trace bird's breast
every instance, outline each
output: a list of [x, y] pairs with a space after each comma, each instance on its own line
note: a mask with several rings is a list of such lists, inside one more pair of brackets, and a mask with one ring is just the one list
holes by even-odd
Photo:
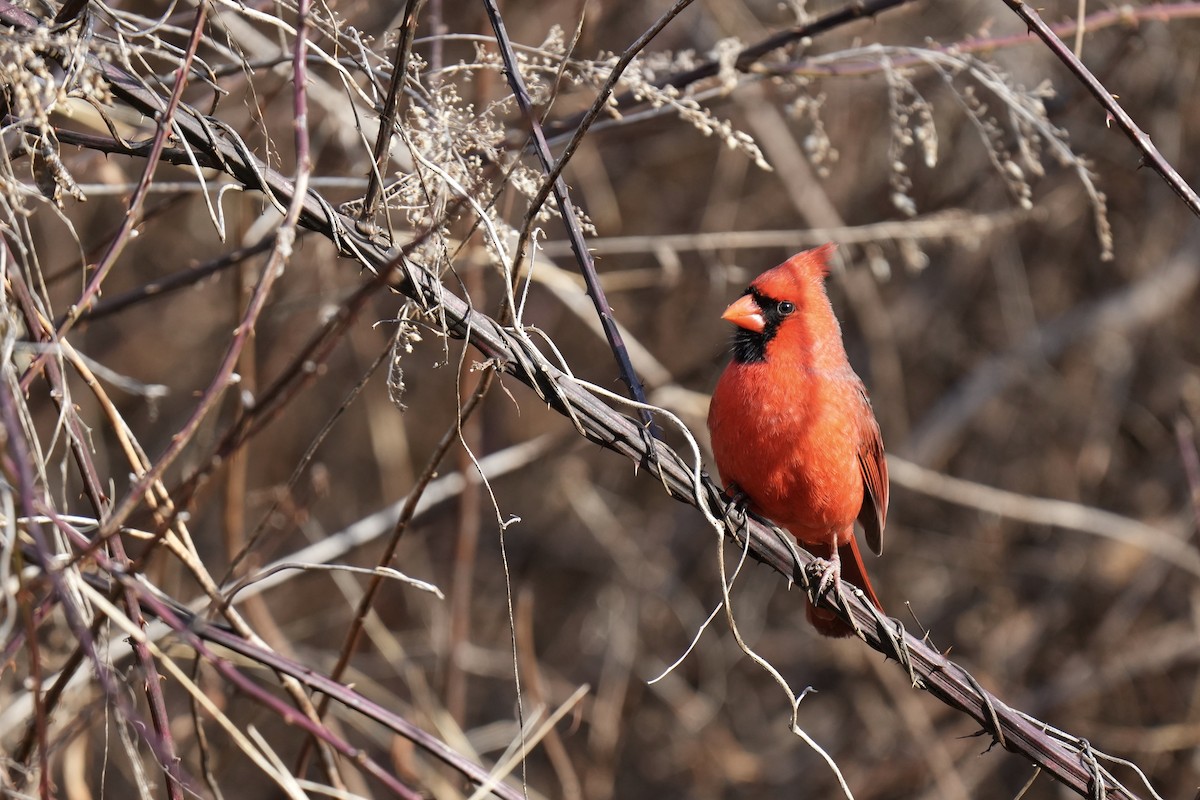
[[748, 496], [756, 511], [787, 528], [802, 541], [828, 543], [832, 537], [842, 544], [850, 535], [863, 501], [863, 482], [857, 456], [861, 439], [862, 401], [857, 378], [850, 369], [829, 373], [805, 369], [780, 370], [778, 365], [761, 364], [732, 365], [724, 372], [714, 392], [709, 418], [715, 459], [725, 485], [734, 484]]

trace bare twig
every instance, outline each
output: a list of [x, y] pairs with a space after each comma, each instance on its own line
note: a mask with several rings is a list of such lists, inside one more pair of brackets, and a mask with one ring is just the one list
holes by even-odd
[[[228, 681], [254, 700], [275, 712], [280, 717], [334, 748], [344, 756], [351, 759], [379, 781], [397, 796], [409, 800], [420, 800], [421, 795], [405, 785], [360, 749], [337, 737], [325, 726], [319, 725], [303, 714], [299, 714], [272, 693], [240, 672], [226, 659], [219, 658], [189, 626], [199, 627], [203, 625], [186, 613], [173, 609], [151, 593], [142, 593], [141, 600], [150, 611], [170, 625]], [[300, 674], [307, 671], [277, 656], [263, 661], [281, 673], [312, 687], [321, 685], [322, 681], [304, 680]], [[228, 640], [241, 641], [258, 655], [263, 656], [271, 651], [251, 644], [231, 633], [209, 626], [209, 630], [216, 633], [209, 639], [223, 644]], [[144, 634], [136, 629], [126, 628], [134, 638], [143, 638]], [[136, 587], [135, 581], [125, 580], [126, 587]]]
[[[519, 268], [524, 260], [526, 246], [533, 222], [551, 192], [557, 185], [561, 175], [594, 121], [608, 105], [613, 92], [626, 70], [639, 53], [679, 14], [691, 4], [694, 0], [678, 0], [648, 29], [629, 46], [613, 66], [592, 104], [579, 123], [558, 159], [544, 177], [543, 184], [529, 205], [521, 232], [521, 241], [518, 246], [513, 268], [514, 276], [519, 273]], [[569, 243], [573, 249], [576, 243], [573, 237]]]
[[1034, 8], [1021, 0], [1003, 0], [1014, 11], [1078, 79], [1106, 111], [1108, 124], [1115, 120], [1118, 126], [1143, 154], [1143, 162], [1149, 165], [1185, 203], [1195, 216], [1200, 216], [1200, 198], [1159, 151], [1150, 138], [1134, 121], [1104, 86], [1082, 63], [1071, 50], [1046, 24]]
[[[341, 752], [364, 766], [393, 791], [402, 797], [417, 796], [359, 750], [334, 738], [326, 728], [315, 725], [305, 717], [298, 716], [270, 694], [235, 670], [228, 661], [217, 657], [203, 642], [212, 642], [290, 677], [379, 723], [419, 744], [424, 750], [453, 768], [478, 785], [491, 785], [493, 793], [508, 800], [519, 800], [520, 794], [504, 784], [492, 784], [488, 773], [468, 761], [437, 739], [395, 714], [370, 701], [357, 692], [306, 667], [250, 642], [218, 626], [202, 621], [182, 610], [170, 607], [153, 594], [143, 591], [142, 600], [146, 607], [166, 623], [216, 667], [226, 678], [267, 707], [272, 707], [284, 718], [334, 746]], [[136, 587], [141, 585], [126, 577], [125, 582]]]
[[[117, 704], [126, 720], [134, 724], [145, 725], [119, 686], [114, 672], [99, 655], [94, 631], [86, 624], [85, 609], [76, 601], [77, 593], [67, 582], [75, 577], [53, 566], [54, 558], [42, 524], [35, 522], [28, 527], [33, 544], [30, 561], [39, 567], [51, 585], [77, 644], [77, 651], [86, 656], [94, 668], [99, 682], [107, 697]], [[10, 456], [6, 466], [14, 467], [24, 514], [32, 519], [41, 516], [41, 492], [37, 489], [32, 462], [24, 438], [11, 436], [6, 438]], [[23, 759], [31, 747], [36, 744], [41, 765], [39, 780], [43, 796], [51, 797], [50, 777], [46, 764], [48, 743], [45, 738], [45, 709], [39, 705], [38, 713], [17, 753]], [[170, 738], [148, 737], [147, 741], [171, 781], [183, 781]], [[20, 430], [18, 406], [12, 390], [14, 381], [0, 381], [0, 418], [5, 430]], [[31, 639], [37, 633], [30, 628]]]
[[[390, 566], [405, 532], [417, 509], [425, 490], [436, 476], [442, 461], [449, 450], [458, 440], [460, 421], [470, 417], [486, 395], [495, 373], [489, 371], [463, 405], [454, 421], [444, 433], [427, 462], [425, 467], [406, 499], [377, 563], [381, 568]], [[348, 666], [359, 642], [367, 616], [372, 609], [378, 594], [384, 583], [384, 577], [374, 574], [359, 602], [349, 627], [343, 639], [338, 659], [330, 673], [331, 680], [336, 681], [340, 680]], [[322, 697], [317, 712], [322, 715], [326, 712], [330, 697]], [[298, 760], [302, 765], [307, 755], [307, 748], [303, 748]]]
[[417, 25], [417, 13], [424, 0], [407, 0], [394, 56], [391, 79], [376, 138], [373, 154], [373, 168], [369, 175], [360, 219], [369, 219], [374, 215], [380, 196], [386, 160], [394, 134], [395, 119], [400, 109], [399, 102], [407, 77], [409, 59]]
[[[58, 361], [51, 359], [46, 362], [44, 374], [52, 388], [51, 397], [61, 413], [65, 413], [70, 437], [72, 454], [84, 484], [87, 497], [98, 519], [108, 513], [110, 502], [101, 484], [90, 450], [84, 443], [83, 423], [78, 419]], [[156, 737], [155, 749], [161, 756], [169, 796], [174, 800], [180, 800], [182, 795], [176, 751], [158, 672], [148, 650], [135, 644], [134, 650], [145, 679], [144, 688]], [[53, 329], [48, 320], [41, 318], [34, 307], [32, 297], [20, 274], [16, 272], [8, 278], [25, 314], [27, 326], [39, 340], [52, 341]], [[36, 739], [39, 746], [39, 759], [45, 758], [44, 721], [40, 707], [39, 712], [24, 741], [17, 750], [24, 752]], [[83, 655], [94, 653], [94, 642], [99, 625], [97, 621], [78, 642], [74, 662], [81, 665]], [[136, 598], [126, 593], [124, 599], [128, 615], [139, 625], [144, 625]], [[43, 708], [51, 712], [57, 704], [61, 684], [56, 684], [46, 696]], [[122, 543], [115, 537], [110, 544], [115, 558], [123, 565], [129, 564]], [[103, 391], [85, 366], [77, 363], [77, 368], [84, 375], [93, 391], [101, 395]], [[59, 583], [60, 602], [73, 605], [72, 601], [62, 594], [65, 589], [60, 575], [51, 582]], [[105, 684], [104, 670], [98, 662], [96, 668]], [[18, 464], [29, 456], [17, 452]], [[69, 621], [79, 613], [68, 610], [67, 614]], [[31, 627], [28, 641], [33, 642], [36, 638]], [[73, 349], [64, 344], [64, 348], [73, 356]], [[35, 489], [30, 485], [24, 490], [31, 492]], [[48, 551], [40, 556], [49, 560]], [[6, 424], [6, 430], [15, 430]], [[24, 441], [16, 438], [14, 444]]]
[[199, 265], [180, 271], [95, 304], [81, 315], [82, 320], [93, 321], [115, 314], [129, 307], [151, 299], [168, 296], [175, 292], [193, 285], [206, 278], [245, 261], [272, 248], [274, 244], [273, 234], [254, 244], [237, 249]]
[[[646, 403], [645, 392], [633, 366], [595, 269], [594, 261], [585, 241], [581, 224], [570, 198], [566, 183], [560, 173], [552, 182], [554, 196], [577, 262], [583, 275], [610, 347], [616, 358], [621, 378], [635, 402]], [[494, 0], [483, 0], [503, 58], [509, 83], [533, 136], [535, 150], [548, 177], [555, 172], [554, 163], [541, 123], [535, 114], [499, 10]], [[655, 436], [659, 435], [654, 422], [648, 414], [643, 413], [643, 420], [649, 433]]]
[[198, 5], [186, 52], [176, 74], [175, 86], [165, 107], [159, 108], [157, 103], [146, 111], [158, 116], [158, 125], [151, 150], [146, 160], [141, 181], [129, 201], [126, 217], [94, 271], [93, 276], [59, 328], [56, 336], [63, 337], [99, 293], [103, 283], [128, 242], [135, 227], [139, 222], [141, 208], [159, 163], [159, 158], [172, 132], [176, 114], [187, 86], [191, 65], [203, 36], [209, 4], [206, 0], [202, 0]]
[[[786, 46], [829, 31], [858, 20], [873, 17], [883, 12], [905, 4], [913, 0], [859, 0], [808, 22], [775, 33], [741, 50], [734, 59], [734, 68], [742, 72], [753, 71], [763, 57]], [[663, 78], [655, 83], [656, 87], [681, 89], [718, 75], [722, 65], [717, 59], [710, 59], [689, 70]], [[589, 111], [582, 115], [562, 121], [550, 129], [550, 134], [556, 137], [565, 130], [575, 130]], [[632, 93], [617, 96], [613, 102], [616, 107], [623, 110], [636, 101]]]

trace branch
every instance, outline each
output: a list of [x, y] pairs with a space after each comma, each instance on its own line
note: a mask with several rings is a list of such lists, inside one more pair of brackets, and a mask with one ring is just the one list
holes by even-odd
[[[779, 31], [740, 51], [734, 61], [735, 69], [742, 72], [750, 72], [764, 56], [789, 45], [826, 32], [861, 19], [873, 17], [882, 12], [908, 3], [913, 0], [857, 0], [840, 9], [830, 12], [811, 21]], [[719, 75], [723, 63], [715, 59], [710, 59], [689, 70], [666, 77], [654, 83], [657, 88], [668, 88], [683, 89], [693, 84]], [[586, 115], [586, 112], [549, 127], [553, 138], [577, 128]], [[627, 106], [638, 103], [634, 93], [626, 92], [613, 100], [612, 107], [625, 113]]]
[[1003, 0], [1028, 26], [1067, 67], [1106, 110], [1108, 124], [1115, 120], [1118, 126], [1143, 154], [1143, 161], [1158, 173], [1196, 216], [1200, 216], [1200, 198], [1156, 148], [1147, 134], [1143, 132], [1100, 81], [1087, 69], [1071, 50], [1045, 23], [1034, 9], [1020, 0]]
[[373, 167], [368, 176], [368, 187], [364, 195], [361, 219], [366, 220], [373, 216], [382, 193], [383, 174], [395, 129], [395, 121], [399, 112], [399, 101], [406, 78], [413, 40], [417, 26], [416, 15], [421, 0], [407, 0], [394, 57], [391, 79], [377, 134], [373, 152]]
[[[398, 795], [407, 796], [409, 790], [362, 752], [333, 736], [328, 729], [297, 713], [235, 669], [229, 659], [220, 656], [209, 648], [206, 643], [217, 644], [235, 653], [296, 680], [313, 690], [334, 699], [345, 707], [375, 721], [417, 745], [479, 786], [489, 786], [492, 793], [508, 800], [520, 800], [521, 794], [508, 785], [495, 782], [487, 771], [470, 761], [441, 741], [398, 715], [375, 703], [353, 689], [273, 651], [247, 640], [224, 627], [205, 621], [185, 609], [175, 607], [132, 576], [114, 569], [109, 572], [128, 589], [136, 591], [144, 608], [164, 623], [232, 683], [264, 705], [273, 708], [282, 718], [331, 744], [383, 782]], [[104, 576], [88, 573], [83, 576], [90, 583], [108, 589]]]
[[[552, 189], [573, 251], [607, 340], [617, 362], [621, 378], [626, 385], [630, 395], [637, 403], [646, 404], [645, 392], [633, 366], [596, 271], [594, 261], [585, 241], [581, 225], [570, 198], [566, 183], [555, 166], [544, 131], [535, 114], [502, 19], [494, 0], [483, 0], [486, 11], [492, 24], [505, 66], [505, 71], [512, 91], [531, 131], [535, 149], [548, 180], [552, 180]], [[643, 418], [650, 433], [655, 437], [659, 435], [649, 414], [643, 411]], [[513, 264], [514, 276], [519, 270], [520, 264]]]

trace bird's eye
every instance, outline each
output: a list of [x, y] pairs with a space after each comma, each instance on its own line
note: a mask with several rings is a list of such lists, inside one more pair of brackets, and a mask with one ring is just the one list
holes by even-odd
[[792, 314], [796, 308], [795, 304], [789, 301], [783, 301], [779, 303], [778, 310], [781, 315], [786, 316]]

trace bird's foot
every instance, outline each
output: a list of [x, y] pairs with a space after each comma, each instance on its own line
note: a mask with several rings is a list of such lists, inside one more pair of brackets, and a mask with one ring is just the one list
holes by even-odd
[[725, 508], [723, 517], [736, 529], [741, 529], [745, 525], [747, 518], [747, 512], [750, 502], [749, 497], [735, 484], [731, 484], [726, 490], [730, 497], [730, 501]]
[[833, 590], [840, 604], [844, 606], [844, 599], [842, 592], [840, 569], [840, 558], [836, 546], [828, 559], [817, 558], [812, 564], [811, 571], [816, 580], [816, 588], [814, 594], [815, 599], [819, 600]]
[[[828, 560], [818, 557], [808, 567], [807, 574], [811, 582], [808, 587], [810, 594], [809, 599], [808, 618], [818, 631], [827, 636], [838, 637], [854, 635], [860, 638], [865, 638], [858, 622], [850, 611], [845, 587], [850, 586], [851, 590], [857, 591], [855, 587], [842, 583], [840, 559], [835, 546]], [[832, 603], [840, 612], [849, 616], [848, 624], [825, 608], [817, 608], [823, 599], [829, 596], [832, 591]]]

